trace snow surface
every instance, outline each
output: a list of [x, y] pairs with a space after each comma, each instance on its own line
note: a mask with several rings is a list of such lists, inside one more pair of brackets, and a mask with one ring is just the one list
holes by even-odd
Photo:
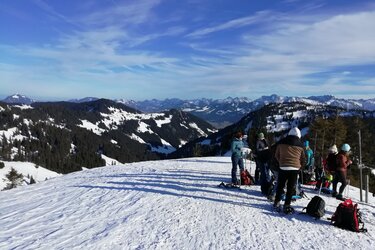
[[[6, 174], [8, 174], [11, 170], [13, 167], [16, 171], [24, 176], [24, 180], [23, 185], [28, 185], [26, 184], [30, 182], [31, 175], [36, 182], [41, 182], [46, 180], [47, 179], [53, 178], [62, 175], [55, 172], [36, 165], [36, 164], [28, 162], [8, 161], [1, 161], [4, 162], [5, 167], [1, 169], [0, 170], [0, 190], [1, 190], [6, 187], [6, 184], [10, 181], [7, 181]], [[30, 178], [26, 177], [30, 175]], [[0, 228], [1, 226], [1, 221], [0, 223]]]
[[[80, 171], [30, 186], [0, 192], [0, 249], [186, 249], [350, 249], [374, 249], [375, 235], [375, 198], [370, 196], [369, 204], [359, 203], [368, 233], [357, 233], [340, 229], [330, 225], [326, 218], [331, 216], [340, 202], [332, 197], [322, 196], [326, 202], [326, 215], [320, 221], [308, 216], [296, 213], [292, 215], [281, 215], [272, 211], [270, 202], [261, 195], [259, 186], [244, 187], [239, 190], [216, 187], [221, 182], [230, 180], [230, 157], [206, 157], [132, 163]], [[305, 198], [293, 203], [296, 210], [301, 211], [309, 201]], [[349, 196], [358, 202], [359, 190], [350, 186]], [[312, 188], [305, 186], [306, 194], [311, 198], [316, 194]], [[245, 166], [253, 172], [255, 166], [247, 161]]]

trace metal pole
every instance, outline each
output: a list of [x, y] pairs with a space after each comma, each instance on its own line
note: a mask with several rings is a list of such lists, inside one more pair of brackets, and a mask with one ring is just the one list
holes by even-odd
[[361, 143], [361, 130], [358, 131], [359, 137], [359, 163], [360, 179], [360, 200], [362, 203], [363, 199], [363, 195], [362, 192], [363, 188], [362, 175], [362, 160]]
[[368, 203], [368, 199], [369, 185], [369, 176], [370, 175], [366, 174], [366, 187], [365, 198], [365, 202]]

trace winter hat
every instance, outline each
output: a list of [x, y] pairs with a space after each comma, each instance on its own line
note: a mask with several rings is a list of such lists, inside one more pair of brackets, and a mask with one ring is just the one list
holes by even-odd
[[304, 143], [305, 148], [306, 147], [309, 147], [309, 141], [307, 139]]
[[259, 139], [262, 140], [265, 138], [263, 133], [259, 133], [258, 136]]
[[334, 145], [332, 146], [327, 150], [331, 153], [337, 153], [338, 151], [337, 147], [338, 146]]
[[288, 135], [297, 136], [299, 138], [301, 138], [301, 134], [300, 130], [296, 127], [292, 128], [289, 132]]
[[343, 144], [341, 148], [342, 151], [349, 152], [351, 148], [349, 145], [350, 144]]

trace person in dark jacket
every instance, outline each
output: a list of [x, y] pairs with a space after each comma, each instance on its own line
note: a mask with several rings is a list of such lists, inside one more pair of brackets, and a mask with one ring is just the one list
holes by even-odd
[[232, 154], [231, 157], [232, 165], [231, 178], [232, 184], [238, 185], [237, 174], [237, 165], [239, 166], [240, 172], [241, 173], [244, 169], [244, 164], [242, 154], [242, 149], [244, 146], [244, 142], [243, 144], [242, 137], [243, 137], [242, 132], [237, 132], [234, 137], [231, 144], [231, 150]]
[[292, 196], [295, 191], [296, 184], [299, 171], [301, 167], [305, 165], [305, 157], [304, 146], [301, 141], [301, 131], [296, 127], [290, 130], [287, 137], [281, 140], [280, 141], [277, 146], [275, 156], [280, 168], [279, 172], [276, 195], [274, 202], [274, 206], [278, 211], [280, 208], [280, 204], [281, 196], [286, 183], [287, 185], [287, 189], [283, 212], [287, 214], [293, 213], [295, 211], [291, 206]]
[[[347, 144], [343, 144], [341, 148], [341, 150], [336, 157], [336, 159], [337, 163], [333, 181], [333, 191], [332, 196], [335, 197], [340, 200], [343, 200], [343, 192], [347, 184], [346, 177], [347, 179], [347, 172], [348, 166], [352, 164], [352, 162], [349, 158], [350, 151], [351, 147]], [[337, 193], [337, 185], [339, 181], [341, 184], [339, 191], [339, 193]]]
[[268, 143], [263, 133], [259, 133], [258, 135], [258, 139], [256, 143], [256, 163], [259, 167], [260, 173], [260, 183], [263, 194], [268, 195], [265, 190], [265, 189], [269, 184], [271, 180], [269, 165], [270, 157], [271, 157], [269, 148]]

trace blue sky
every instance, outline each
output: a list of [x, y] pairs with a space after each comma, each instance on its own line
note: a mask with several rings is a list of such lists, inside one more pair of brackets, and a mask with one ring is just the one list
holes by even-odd
[[204, 97], [217, 99], [244, 96], [252, 99], [275, 93], [286, 96], [305, 96], [330, 94], [346, 98], [375, 98], [375, 1], [323, 0], [285, 0], [281, 1], [261, 0], [99, 0], [27, 0], [1, 0], [0, 8], [0, 95], [5, 96], [15, 93], [24, 94], [33, 98], [51, 100], [77, 98], [89, 96], [140, 100], [172, 98], [192, 99]]

